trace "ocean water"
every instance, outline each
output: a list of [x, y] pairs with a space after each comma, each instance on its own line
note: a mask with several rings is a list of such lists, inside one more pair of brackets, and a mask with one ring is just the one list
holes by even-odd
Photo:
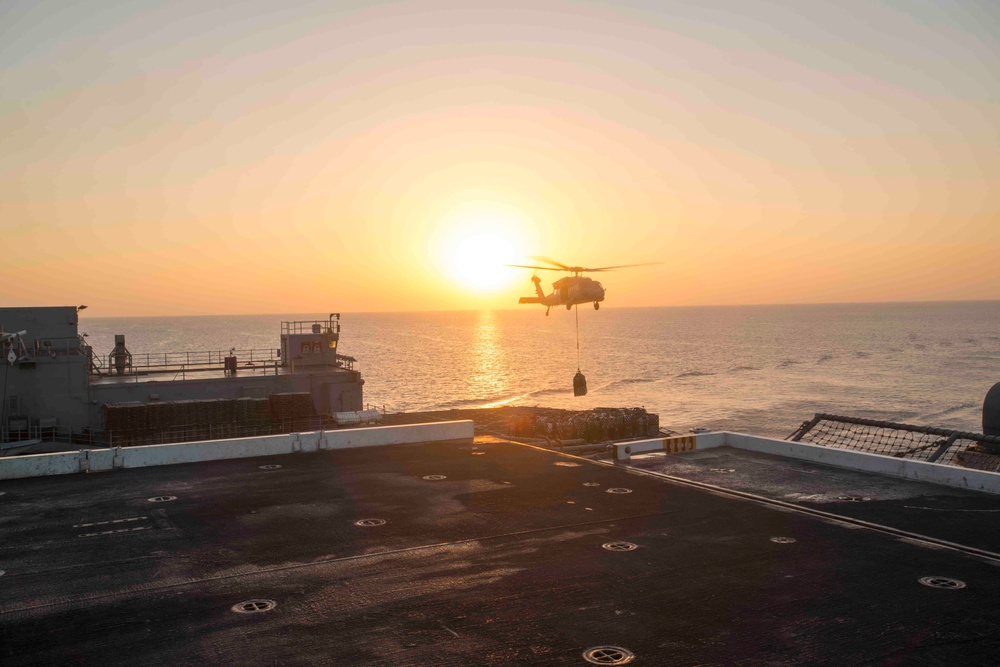
[[[588, 378], [588, 396], [572, 396], [572, 379], [577, 369], [576, 313], [554, 309], [548, 318], [540, 308], [501, 311], [416, 313], [343, 313], [340, 352], [356, 357], [364, 379], [365, 402], [396, 412], [503, 405], [534, 405], [563, 408], [642, 406], [660, 414], [661, 426], [680, 431], [695, 427], [718, 428], [784, 437], [816, 411], [980, 431], [982, 398], [1000, 376], [1000, 301], [984, 302], [711, 307], [579, 310], [579, 367]], [[132, 353], [278, 347], [281, 320], [326, 318], [325, 313], [215, 317], [82, 318], [80, 330], [101, 355], [111, 351], [114, 333], [123, 333]]]

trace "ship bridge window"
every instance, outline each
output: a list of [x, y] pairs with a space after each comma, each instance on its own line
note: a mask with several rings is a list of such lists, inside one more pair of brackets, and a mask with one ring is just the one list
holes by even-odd
[[335, 339], [330, 339], [328, 342], [328, 348], [332, 350], [336, 350], [337, 346], [337, 340]]

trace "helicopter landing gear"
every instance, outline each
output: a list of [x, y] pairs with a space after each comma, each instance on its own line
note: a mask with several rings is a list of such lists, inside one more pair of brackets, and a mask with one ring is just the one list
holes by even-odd
[[595, 310], [599, 310], [600, 308], [600, 303], [595, 301], [593, 305]]
[[571, 310], [572, 308], [572, 304], [567, 304], [566, 307], [567, 310]]
[[548, 316], [549, 316], [549, 312], [550, 308], [548, 306], [546, 309], [545, 315]]

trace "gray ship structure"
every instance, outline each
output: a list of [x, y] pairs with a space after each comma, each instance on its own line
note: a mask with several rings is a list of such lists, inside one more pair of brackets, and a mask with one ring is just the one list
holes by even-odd
[[0, 350], [3, 356], [0, 442], [7, 451], [35, 451], [41, 446], [72, 448], [81, 445], [138, 445], [266, 434], [318, 428], [335, 413], [356, 413], [362, 409], [362, 378], [354, 366], [356, 359], [339, 353], [340, 315], [334, 312], [326, 320], [281, 322], [280, 347], [271, 349], [150, 353], [133, 353], [127, 348], [125, 335], [116, 335], [111, 351], [101, 355], [78, 330], [79, 307], [0, 308]]

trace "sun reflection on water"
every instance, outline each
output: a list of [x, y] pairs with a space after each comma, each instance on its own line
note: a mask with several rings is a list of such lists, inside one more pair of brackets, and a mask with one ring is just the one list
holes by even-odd
[[509, 388], [508, 356], [502, 342], [495, 315], [492, 311], [485, 311], [480, 314], [476, 327], [472, 352], [472, 372], [471, 382], [475, 397], [489, 398], [504, 394]]

